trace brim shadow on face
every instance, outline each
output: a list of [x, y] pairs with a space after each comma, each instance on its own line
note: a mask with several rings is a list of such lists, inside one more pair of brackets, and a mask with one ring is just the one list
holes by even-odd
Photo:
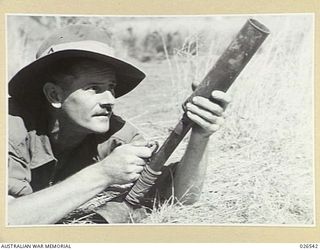
[[31, 105], [35, 107], [43, 101], [44, 97], [42, 89], [46, 77], [45, 73], [47, 68], [54, 63], [69, 58], [80, 58], [93, 59], [105, 63], [109, 68], [110, 66], [116, 71], [117, 83], [115, 91], [115, 97], [123, 96], [132, 90], [145, 78], [145, 74], [136, 67], [120, 59], [102, 54], [94, 52], [72, 49], [74, 50], [66, 50], [55, 52], [40, 58], [20, 70], [9, 82], [9, 96], [14, 99], [25, 105]]

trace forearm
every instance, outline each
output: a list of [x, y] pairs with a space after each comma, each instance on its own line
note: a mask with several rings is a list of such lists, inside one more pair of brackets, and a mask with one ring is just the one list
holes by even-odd
[[12, 225], [16, 225], [45, 224], [51, 224], [57, 222], [67, 214], [87, 201], [106, 188], [106, 182], [99, 173], [95, 169], [95, 164], [81, 171], [60, 183], [40, 191], [25, 196], [10, 200], [8, 206], [8, 223]]
[[207, 152], [206, 148], [209, 140], [209, 137], [203, 135], [196, 130], [192, 130], [188, 145], [185, 154], [181, 160], [180, 165], [177, 169], [175, 173], [174, 180], [174, 194], [177, 199], [184, 204], [188, 204], [193, 203], [198, 200], [199, 196], [200, 196], [205, 176], [207, 167]]

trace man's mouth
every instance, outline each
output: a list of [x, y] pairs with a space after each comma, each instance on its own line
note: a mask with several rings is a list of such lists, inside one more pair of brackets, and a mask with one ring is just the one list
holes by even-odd
[[112, 105], [107, 104], [109, 105], [104, 105], [104, 107], [102, 107], [93, 114], [93, 117], [110, 118], [113, 112], [112, 111]]
[[92, 116], [94, 117], [110, 117], [112, 114], [112, 112], [100, 112], [102, 113], [97, 113]]

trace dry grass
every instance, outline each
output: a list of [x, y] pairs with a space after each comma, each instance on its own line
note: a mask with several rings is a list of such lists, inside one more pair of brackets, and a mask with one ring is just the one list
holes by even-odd
[[[210, 154], [206, 180], [200, 202], [190, 206], [183, 206], [167, 201], [160, 209], [154, 209], [149, 217], [139, 223], [149, 223], [244, 224], [264, 224], [309, 225], [314, 223], [313, 130], [312, 28], [310, 16], [262, 16], [257, 18], [270, 28], [272, 33], [259, 52], [249, 64], [230, 90], [233, 100], [228, 109], [228, 117], [224, 127], [212, 137], [208, 150]], [[125, 117], [142, 130], [147, 138], [156, 139], [161, 143], [178, 120], [181, 114], [181, 104], [191, 91], [191, 82], [200, 80], [206, 71], [221, 53], [222, 48], [226, 46], [245, 19], [240, 17], [226, 17], [201, 23], [190, 28], [194, 33], [184, 30], [183, 44], [194, 44], [198, 46], [175, 50], [174, 56], [164, 49], [163, 57], [167, 60], [153, 60], [147, 63], [136, 62], [147, 74], [146, 80], [131, 93], [118, 100], [117, 112]], [[158, 25], [162, 41], [166, 44], [165, 33], [181, 27], [180, 23], [162, 19], [162, 24], [173, 22], [169, 25]], [[156, 21], [145, 28], [146, 23], [137, 21], [136, 30], [138, 38], [142, 41], [143, 34], [152, 32], [151, 27], [155, 27]], [[180, 146], [170, 160], [173, 161], [180, 158], [186, 143]], [[129, 27], [128, 22], [121, 22], [113, 27], [120, 31]], [[102, 196], [97, 198], [88, 205], [98, 206], [107, 198]], [[86, 218], [71, 223], [90, 223]]]
[[[193, 223], [216, 224], [314, 224], [313, 141], [313, 119], [312, 54], [312, 37], [308, 19], [300, 17], [296, 23], [289, 18], [282, 19], [282, 25], [276, 28], [265, 43], [263, 48], [252, 60], [230, 91], [233, 97], [233, 102], [229, 108], [227, 121], [223, 129], [213, 136], [210, 147], [210, 159], [205, 186], [200, 201], [192, 206], [173, 205], [169, 202], [163, 205], [161, 209], [156, 210], [142, 223]], [[163, 139], [179, 117], [180, 105], [190, 90], [190, 82], [201, 78], [208, 67], [218, 56], [205, 57], [201, 52], [194, 56], [179, 53], [174, 57], [168, 57], [166, 62], [156, 64], [142, 65], [150, 77], [132, 97], [125, 97], [119, 104], [124, 106], [123, 113], [130, 116], [130, 110], [124, 103], [135, 103], [134, 98], [150, 95], [150, 97], [139, 101], [145, 113], [137, 119], [133, 116], [133, 121], [152, 138]], [[173, 158], [179, 158], [183, 152], [183, 145]], [[216, 50], [213, 41], [210, 47], [211, 52]], [[166, 72], [172, 75], [162, 74], [157, 72]], [[140, 114], [140, 109], [133, 113]]]

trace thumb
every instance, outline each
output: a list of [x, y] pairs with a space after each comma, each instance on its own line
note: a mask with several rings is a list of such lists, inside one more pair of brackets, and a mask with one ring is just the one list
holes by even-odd
[[146, 147], [150, 148], [152, 152], [156, 152], [159, 147], [159, 143], [156, 141], [149, 141], [141, 140], [137, 140], [130, 143], [132, 146], [142, 147]]
[[130, 143], [132, 146], [143, 147], [148, 147], [149, 143], [148, 141], [142, 140], [137, 140], [135, 141], [134, 141]]
[[159, 146], [159, 143], [156, 141], [149, 141], [147, 147], [149, 147], [152, 151], [154, 153], [158, 150]]

